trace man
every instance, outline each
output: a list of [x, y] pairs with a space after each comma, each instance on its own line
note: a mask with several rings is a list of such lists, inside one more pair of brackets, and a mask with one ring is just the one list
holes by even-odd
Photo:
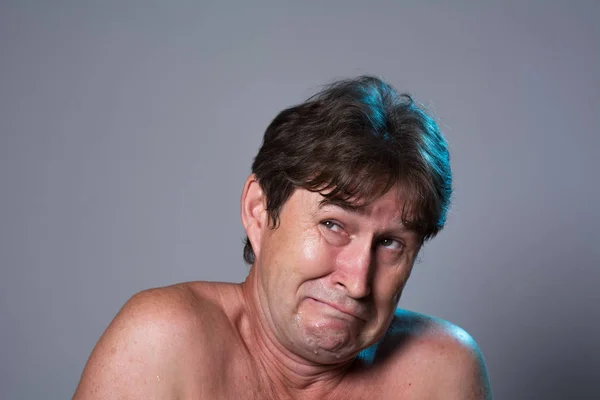
[[461, 329], [437, 318], [395, 309], [423, 242], [435, 236], [442, 229], [451, 193], [451, 176], [447, 146], [434, 121], [406, 95], [398, 95], [393, 88], [375, 77], [361, 77], [334, 83], [304, 103], [281, 112], [268, 127], [241, 196], [241, 217], [247, 236], [244, 257], [251, 266], [248, 277], [242, 284], [195, 282], [141, 292], [130, 299], [108, 327], [91, 354], [74, 397], [80, 399], [491, 399], [485, 364], [475, 342]]

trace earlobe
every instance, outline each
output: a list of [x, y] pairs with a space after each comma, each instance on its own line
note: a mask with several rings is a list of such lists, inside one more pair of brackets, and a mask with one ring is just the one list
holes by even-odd
[[247, 179], [244, 186], [241, 198], [241, 217], [244, 228], [252, 246], [255, 256], [258, 257], [260, 251], [261, 237], [263, 227], [267, 224], [266, 201], [264, 193], [255, 175], [251, 174]]

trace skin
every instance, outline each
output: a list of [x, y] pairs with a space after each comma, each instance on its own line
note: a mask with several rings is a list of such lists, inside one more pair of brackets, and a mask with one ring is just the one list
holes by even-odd
[[[396, 311], [397, 304], [421, 245], [420, 237], [401, 225], [402, 195], [395, 187], [367, 207], [353, 210], [322, 202], [322, 194], [297, 189], [283, 206], [278, 227], [271, 230], [265, 206], [265, 196], [252, 174], [246, 182], [241, 201], [242, 220], [256, 256], [246, 281], [241, 284], [194, 282], [141, 292], [130, 299], [108, 327], [91, 354], [74, 397], [78, 399], [232, 399], [364, 399], [491, 399], [485, 366], [477, 345], [465, 331], [447, 322], [408, 311]], [[369, 357], [357, 357], [358, 352], [376, 344]]]

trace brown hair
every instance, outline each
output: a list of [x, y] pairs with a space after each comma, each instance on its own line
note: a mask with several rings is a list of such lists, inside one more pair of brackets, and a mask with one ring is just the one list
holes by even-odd
[[[403, 223], [420, 234], [423, 241], [432, 238], [443, 228], [452, 191], [452, 179], [447, 144], [433, 119], [406, 94], [399, 95], [394, 88], [377, 77], [361, 76], [357, 78], [334, 82], [303, 103], [280, 112], [266, 129], [262, 145], [252, 165], [252, 170], [265, 194], [271, 229], [276, 229], [281, 208], [296, 188], [318, 191], [329, 201], [355, 205], [365, 205], [381, 196], [397, 183], [401, 186], [406, 200], [403, 212]], [[246, 236], [243, 259], [250, 265], [255, 261], [253, 249]]]

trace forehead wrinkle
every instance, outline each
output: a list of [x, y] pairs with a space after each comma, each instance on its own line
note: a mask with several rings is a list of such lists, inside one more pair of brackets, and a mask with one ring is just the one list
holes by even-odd
[[404, 224], [403, 217], [402, 215], [399, 216], [392, 219], [392, 220], [395, 224], [399, 226], [402, 231], [404, 231], [413, 232], [414, 230], [408, 227]]

